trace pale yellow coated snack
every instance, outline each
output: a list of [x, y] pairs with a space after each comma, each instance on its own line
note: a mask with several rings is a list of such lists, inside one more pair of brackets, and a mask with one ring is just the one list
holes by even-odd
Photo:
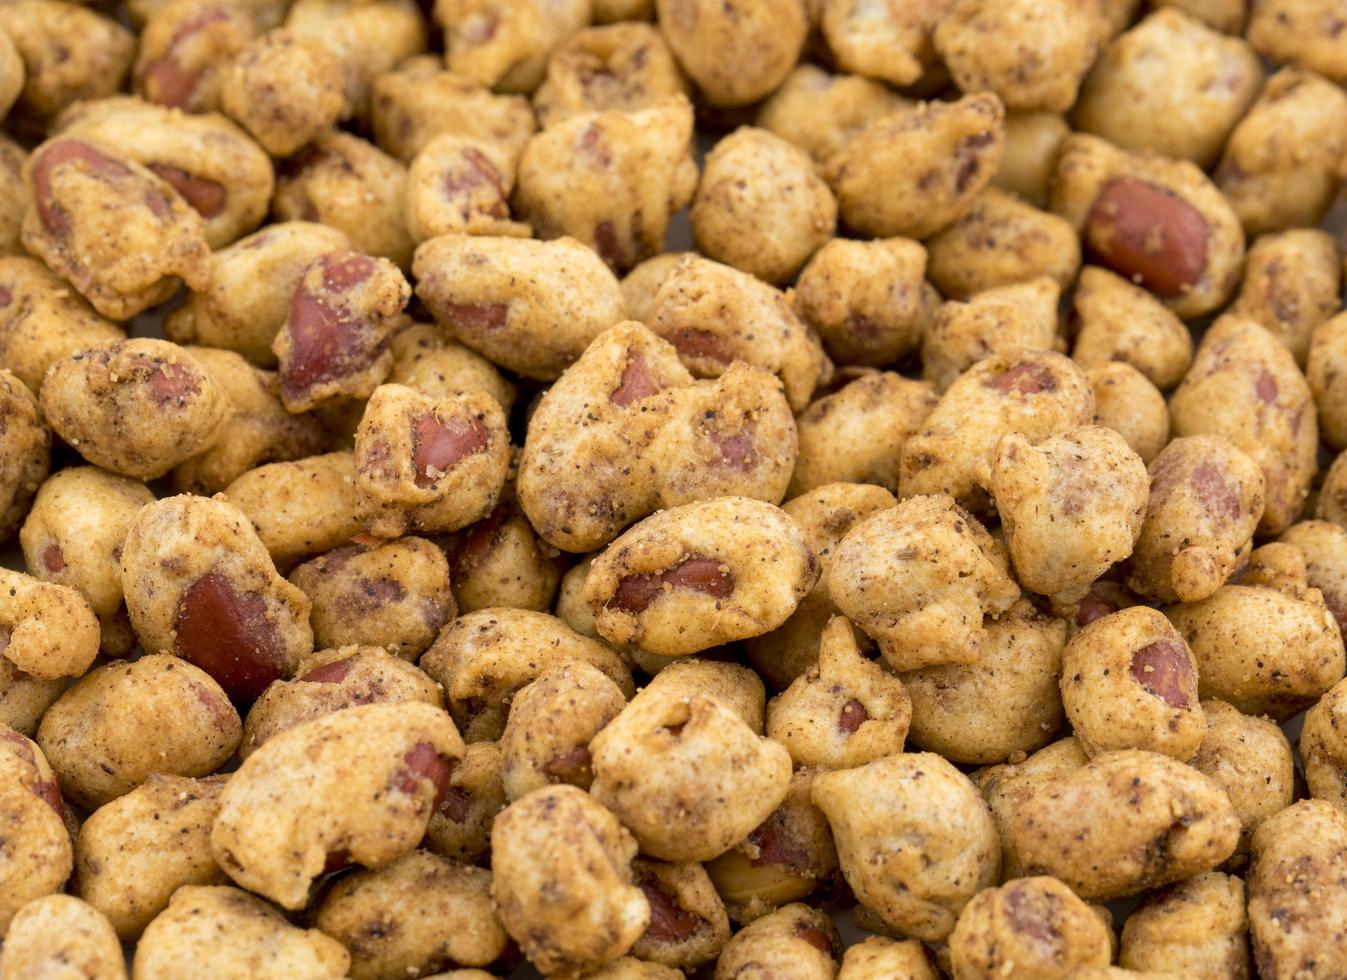
[[978, 194], [968, 212], [928, 241], [930, 281], [947, 297], [962, 300], [990, 288], [1035, 280], [1039, 276], [1049, 276], [1065, 291], [1075, 278], [1080, 265], [1080, 244], [1073, 228], [1060, 216], [1045, 212], [996, 187], [987, 187]]
[[1167, 756], [1139, 750], [1104, 752], [1080, 768], [1052, 782], [1014, 809], [1010, 829], [1016, 851], [1027, 874], [1051, 874], [1061, 879], [1084, 899], [1108, 899], [1133, 894], [1215, 868], [1233, 852], [1239, 839], [1239, 819], [1222, 789], [1205, 775]]
[[299, 413], [339, 398], [368, 398], [391, 370], [392, 356], [388, 348], [390, 338], [405, 322], [400, 315], [411, 296], [411, 286], [393, 263], [352, 250], [338, 250], [321, 254], [305, 267], [296, 281], [287, 316], [270, 346], [277, 358], [281, 400], [289, 412]]
[[1246, 936], [1247, 922], [1243, 882], [1239, 878], [1216, 871], [1198, 874], [1148, 898], [1128, 917], [1122, 929], [1119, 964], [1136, 971], [1173, 972], [1184, 976], [1245, 978], [1249, 976], [1249, 959]]
[[0, 816], [8, 830], [5, 860], [0, 863], [0, 937], [5, 934], [14, 915], [29, 901], [58, 892], [69, 877], [73, 861], [71, 838], [64, 822], [64, 805], [55, 775], [42, 752], [35, 743], [8, 727], [0, 727]]
[[790, 518], [771, 504], [743, 497], [720, 497], [671, 508], [648, 517], [613, 541], [591, 565], [583, 596], [595, 613], [597, 632], [612, 643], [666, 656], [684, 655], [768, 632], [782, 624], [819, 579], [819, 564]]
[[840, 970], [836, 976], [837, 980], [868, 980], [876, 976], [884, 976], [896, 980], [938, 980], [939, 974], [925, 948], [918, 940], [900, 941], [877, 935], [869, 935], [861, 942], [848, 947], [843, 956]]
[[55, 362], [48, 371], [41, 396], [42, 409], [54, 431], [92, 463], [119, 474], [142, 479], [155, 478], [215, 444], [232, 410], [219, 386], [186, 349], [162, 340], [138, 338], [98, 345]]
[[1219, 319], [1206, 331], [1191, 368], [1169, 403], [1175, 437], [1205, 434], [1226, 436], [1263, 470], [1266, 503], [1258, 530], [1265, 535], [1279, 534], [1293, 523], [1303, 508], [1316, 467], [1318, 432], [1312, 391], [1289, 351], [1256, 321], [1232, 313]]
[[203, 288], [209, 251], [202, 219], [166, 180], [136, 161], [119, 157], [114, 147], [78, 135], [54, 137], [37, 148], [25, 164], [25, 185], [34, 202], [25, 215], [22, 228], [23, 246], [68, 281], [105, 317], [123, 321], [169, 298], [183, 281], [192, 288]]
[[346, 110], [342, 62], [332, 50], [314, 38], [277, 28], [249, 41], [219, 73], [219, 107], [245, 129], [265, 151], [279, 157], [293, 154], [337, 122]]
[[432, 643], [441, 627], [456, 615], [455, 602], [449, 588], [449, 563], [436, 545], [421, 538], [409, 537], [372, 545], [353, 542], [296, 567], [287, 578], [307, 594], [313, 607], [310, 618], [318, 650], [359, 644], [378, 647], [412, 662]]
[[984, 616], [1004, 613], [1020, 595], [1019, 588], [1010, 576], [1005, 549], [970, 515], [945, 494], [911, 497], [853, 527], [834, 551], [827, 581], [830, 594], [840, 611], [877, 642], [886, 662], [896, 670], [911, 670], [937, 663], [976, 663], [985, 642]]
[[467, 76], [444, 70], [441, 58], [429, 54], [406, 59], [394, 69], [375, 76], [371, 86], [371, 123], [377, 144], [386, 152], [408, 164], [434, 137], [447, 134], [493, 143], [513, 161], [537, 127], [526, 99], [519, 96], [497, 94]]
[[822, 0], [821, 29], [829, 50], [843, 69], [899, 86], [916, 84], [935, 64], [938, 59], [932, 43], [932, 33], [954, 5], [954, 0], [918, 0], [900, 5], [869, 4], [859, 0]]
[[228, 404], [227, 420], [209, 449], [179, 464], [172, 472], [173, 485], [176, 490], [206, 494], [221, 491], [246, 472], [260, 465], [304, 458], [320, 452], [326, 444], [325, 434], [314, 416], [288, 412], [282, 403], [279, 375], [255, 366], [233, 351], [215, 348], [193, 346], [185, 349], [220, 391]]
[[752, 0], [729, 10], [711, 0], [654, 0], [660, 29], [680, 64], [707, 103], [717, 107], [735, 107], [753, 103], [770, 94], [790, 73], [805, 41], [808, 27], [803, 0]]
[[372, 980], [392, 976], [422, 976], [447, 965], [480, 966], [490, 965], [504, 952], [509, 940], [491, 905], [491, 873], [484, 869], [461, 865], [419, 849], [379, 869], [360, 871], [339, 881], [324, 898], [313, 920], [316, 927], [345, 945], [352, 955], [349, 976], [355, 980]]
[[1324, 520], [1305, 520], [1293, 526], [1278, 539], [1296, 548], [1304, 559], [1305, 579], [1311, 587], [1319, 589], [1329, 610], [1338, 621], [1340, 629], [1347, 624], [1347, 529]]
[[829, 620], [819, 640], [817, 663], [794, 680], [787, 689], [768, 703], [766, 731], [769, 737], [786, 747], [796, 765], [834, 769], [852, 768], [901, 751], [914, 710], [904, 682], [863, 656], [850, 623], [837, 615]]
[[278, 221], [308, 221], [324, 223], [346, 234], [356, 249], [406, 268], [411, 261], [414, 244], [406, 226], [407, 167], [372, 144], [350, 134], [331, 129], [316, 138], [286, 164], [278, 178], [271, 208]]
[[597, 668], [580, 660], [552, 666], [523, 688], [513, 697], [507, 722], [500, 739], [502, 782], [507, 798], [512, 801], [548, 784], [566, 783], [587, 791], [594, 777], [589, 742], [626, 707], [627, 699], [620, 687]]
[[706, 869], [716, 889], [724, 900], [730, 917], [741, 925], [754, 921], [787, 903], [805, 898], [836, 879], [838, 868], [837, 854], [826, 817], [811, 799], [812, 782], [820, 770], [798, 768], [791, 777], [789, 789], [781, 804], [757, 827], [735, 846], [707, 864]]
[[[223, 247], [255, 229], [266, 217], [274, 186], [271, 160], [239, 127], [215, 114], [197, 115], [123, 96], [76, 104], [58, 118], [52, 131], [107, 147], [119, 161], [140, 163], [171, 186], [202, 219], [204, 237], [212, 250]], [[233, 9], [217, 0], [204, 0], [212, 11]], [[200, 0], [175, 0], [194, 4]]]
[[648, 107], [631, 111], [613, 110], [576, 114], [532, 136], [520, 155], [515, 203], [520, 218], [529, 222], [541, 240], [566, 236], [590, 246], [618, 274], [663, 249], [669, 218], [688, 203], [697, 185], [697, 167], [692, 155], [693, 110], [687, 98], [679, 93]]
[[342, 853], [338, 862], [382, 865], [413, 849], [425, 833], [426, 824], [445, 793], [454, 763], [463, 755], [463, 743], [448, 715], [439, 707], [417, 702], [355, 706], [314, 719], [275, 735], [252, 753], [226, 785], [210, 837], [215, 859], [234, 880], [292, 910], [306, 905], [310, 883], [322, 872], [331, 855]]
[[1331, 976], [1347, 971], [1347, 949], [1342, 944], [1325, 940], [1347, 930], [1347, 889], [1340, 871], [1347, 858], [1347, 815], [1322, 800], [1305, 800], [1288, 807], [1262, 824], [1252, 843], [1253, 861], [1247, 878], [1249, 924], [1255, 965], [1260, 977]]
[[274, 679], [289, 676], [301, 658], [312, 651], [313, 636], [309, 623], [310, 602], [303, 592], [281, 578], [244, 512], [223, 500], [181, 495], [141, 507], [129, 529], [121, 557], [122, 584], [131, 621], [146, 652], [176, 655], [202, 668], [233, 696], [251, 701]]
[[549, 58], [546, 77], [533, 96], [533, 105], [542, 126], [549, 126], [580, 113], [610, 110], [631, 111], [646, 108], [661, 101], [664, 97], [687, 92], [688, 85], [668, 45], [655, 27], [646, 23], [619, 18], [619, 23], [579, 31], [557, 45]]
[[1170, 426], [1168, 407], [1160, 390], [1138, 370], [1130, 364], [1121, 361], [1108, 363], [1086, 370], [1086, 376], [1095, 395], [1095, 424], [1115, 430], [1148, 467], [1169, 441]]
[[797, 66], [777, 90], [760, 107], [754, 124], [793, 143], [810, 154], [817, 165], [821, 165], [853, 136], [871, 122], [907, 104], [905, 100], [884, 85], [857, 75], [831, 75], [815, 65], [802, 63]]
[[498, 739], [504, 730], [510, 702], [514, 694], [550, 667], [578, 659], [595, 666], [617, 684], [627, 698], [635, 692], [630, 668], [617, 653], [603, 643], [579, 634], [553, 615], [519, 609], [485, 609], [458, 617], [447, 625], [421, 660], [421, 667], [442, 685], [452, 715], [469, 743]]
[[717, 957], [729, 939], [730, 927], [725, 906], [706, 869], [697, 862], [668, 863], [647, 858], [637, 858], [633, 865], [635, 881], [644, 893], [651, 908], [651, 923], [632, 947], [632, 954], [672, 969], [692, 969]]
[[[22, 56], [7, 32], [0, 32], [0, 118], [5, 118], [22, 91], [24, 86], [26, 70]], [[7, 147], [15, 145], [7, 142]]]
[[212, 112], [220, 107], [221, 80], [234, 58], [258, 32], [257, 22], [246, 6], [212, 0], [172, 0], [150, 13], [143, 26], [133, 76], [135, 91], [149, 102], [194, 113]]
[[792, 299], [797, 316], [817, 332], [830, 356], [844, 363], [880, 366], [889, 364], [917, 348], [940, 297], [924, 279], [927, 267], [927, 252], [920, 243], [902, 238], [862, 241], [833, 238], [821, 246], [799, 274]]
[[492, 832], [493, 871], [491, 888], [500, 920], [531, 961], [549, 975], [573, 977], [623, 956], [650, 923], [650, 907], [641, 890], [633, 884], [631, 862], [638, 850], [634, 838], [602, 804], [576, 787], [563, 785], [541, 788], [508, 806], [496, 820]]
[[410, 530], [441, 532], [454, 531], [486, 516], [496, 505], [509, 469], [509, 439], [505, 418], [496, 399], [478, 391], [434, 400], [401, 385], [382, 385], [372, 394], [355, 438], [355, 467], [361, 514], [367, 529], [379, 537], [395, 537]]
[[754, 921], [738, 932], [728, 943], [718, 959], [714, 976], [715, 980], [764, 977], [787, 973], [798, 980], [832, 980], [836, 975], [838, 955], [841, 943], [834, 926], [825, 912], [802, 904], [791, 904]]
[[8, 538], [24, 519], [35, 494], [49, 472], [51, 435], [40, 413], [37, 399], [22, 381], [10, 370], [0, 370], [0, 538]]
[[495, 817], [507, 804], [501, 781], [500, 753], [495, 742], [476, 742], [468, 745], [464, 755], [450, 777], [448, 790], [427, 825], [425, 845], [437, 853], [463, 863], [484, 863], [489, 853], [491, 828]]
[[1048, 276], [1039, 276], [1026, 282], [990, 287], [967, 297], [967, 302], [951, 299], [941, 304], [927, 325], [922, 344], [922, 374], [943, 393], [972, 365], [995, 354], [1016, 351], [1048, 351], [1058, 348], [1058, 306], [1060, 291], [1058, 284]]
[[1342, 271], [1341, 261], [1333, 237], [1327, 232], [1307, 228], [1262, 236], [1253, 242], [1248, 251], [1243, 285], [1231, 311], [1256, 320], [1292, 352], [1298, 364], [1304, 365], [1315, 329], [1339, 311]]
[[99, 316], [78, 293], [36, 259], [15, 254], [0, 256], [0, 366], [12, 372], [35, 394], [40, 394], [46, 370], [54, 362], [86, 348], [126, 337], [121, 328]]
[[165, 337], [179, 343], [232, 349], [259, 366], [271, 369], [277, 362], [271, 344], [289, 316], [293, 295], [305, 269], [322, 255], [350, 248], [349, 238], [337, 229], [309, 221], [277, 222], [212, 254], [207, 263], [206, 282], [189, 292], [184, 303], [165, 318]]
[[1127, 584], [1139, 594], [1163, 601], [1195, 602], [1211, 595], [1242, 565], [1251, 550], [1252, 537], [1263, 512], [1263, 476], [1256, 464], [1229, 440], [1219, 436], [1192, 436], [1171, 441], [1149, 466], [1151, 482], [1145, 522], [1135, 548]]
[[224, 499], [245, 514], [271, 557], [281, 569], [288, 569], [302, 559], [333, 550], [362, 532], [363, 527], [359, 518], [353, 456], [351, 452], [334, 452], [293, 461], [260, 466], [246, 472], [224, 489]]
[[515, 154], [500, 144], [453, 133], [443, 133], [428, 140], [411, 160], [408, 173], [406, 222], [409, 233], [416, 245], [445, 233], [529, 238], [533, 230], [529, 224], [510, 220], [509, 197], [515, 182]]
[[1286, 63], [1321, 72], [1336, 82], [1347, 81], [1343, 56], [1346, 42], [1341, 35], [1333, 30], [1334, 16], [1342, 13], [1334, 0], [1259, 0], [1251, 9], [1246, 36], [1259, 54], [1278, 64]]
[[1303, 763], [1305, 777], [1311, 797], [1327, 801], [1347, 813], [1347, 753], [1347, 682], [1339, 682], [1329, 689], [1306, 714], [1298, 745]]
[[951, 663], [929, 666], [902, 674], [912, 704], [911, 725], [908, 734], [911, 744], [961, 764], [988, 764], [1019, 757], [1043, 747], [1056, 733], [1063, 721], [1062, 699], [1057, 690], [1068, 626], [1062, 620], [1039, 612], [1023, 598], [1001, 616], [986, 623], [980, 659], [974, 664]]
[[738, 715], [756, 734], [763, 735], [766, 692], [762, 681], [750, 668], [723, 661], [693, 657], [667, 660], [641, 691], [650, 695], [685, 699], [704, 694], [718, 701]]
[[23, 86], [15, 106], [15, 117], [27, 117], [39, 122], [53, 118], [74, 101], [111, 95], [120, 88], [132, 65], [137, 37], [110, 17], [82, 5], [51, 0], [15, 0], [6, 4], [4, 33], [8, 35], [23, 62]]
[[30, 738], [35, 734], [42, 715], [66, 688], [66, 681], [62, 678], [46, 680], [35, 677], [22, 671], [9, 659], [0, 657], [0, 725], [5, 725]]
[[1086, 260], [1103, 266], [1153, 293], [1182, 318], [1200, 316], [1219, 308], [1230, 298], [1239, 280], [1244, 254], [1244, 234], [1234, 209], [1205, 174], [1190, 161], [1127, 152], [1095, 136], [1079, 133], [1065, 138], [1059, 151], [1050, 204], [1051, 210], [1067, 219], [1081, 234]]
[[696, 381], [680, 362], [674, 348], [637, 323], [627, 321], [602, 334], [541, 398], [530, 420], [518, 476], [519, 504], [542, 538], [557, 547], [578, 553], [610, 543], [626, 526], [656, 510], [719, 496], [749, 496], [775, 503], [782, 499], [796, 461], [796, 427], [779, 382], [761, 369], [738, 363], [714, 380]]
[[241, 719], [222, 688], [204, 671], [175, 657], [149, 654], [133, 662], [116, 661], [91, 671], [61, 696], [44, 714], [36, 738], [56, 773], [67, 797], [87, 809], [95, 809], [138, 787], [154, 773], [196, 777], [212, 774], [235, 752], [242, 734]]
[[1109, 614], [1085, 626], [1071, 639], [1063, 653], [1061, 687], [1064, 706], [1078, 743], [1090, 757], [1118, 749], [1141, 749], [1165, 754], [1186, 762], [1194, 757], [1208, 729], [1198, 702], [1198, 664], [1182, 638], [1160, 612], [1142, 605]]
[[97, 809], [83, 824], [75, 841], [75, 874], [71, 891], [106, 917], [122, 941], [137, 940], [145, 926], [166, 907], [179, 886], [225, 884], [228, 880], [211, 855], [208, 838], [227, 776], [215, 776], [199, 779], [154, 773], [138, 787]]
[[867, 125], [825, 163], [825, 175], [836, 194], [843, 223], [865, 236], [927, 238], [964, 215], [972, 206], [976, 195], [988, 184], [998, 168], [1004, 143], [1004, 106], [994, 94], [980, 92], [950, 103], [929, 103], [910, 110], [898, 110]]
[[1010, 558], [1021, 586], [1043, 595], [1078, 594], [1113, 565], [1129, 557], [1141, 532], [1147, 508], [1149, 478], [1143, 462], [1116, 431], [1099, 426], [1086, 426], [1043, 441], [1036, 446], [1020, 434], [1011, 431], [998, 442], [992, 459], [988, 488], [997, 507]]
[[992, 185], [1015, 194], [1037, 207], [1046, 205], [1057, 152], [1061, 143], [1072, 130], [1061, 114], [1046, 112], [1011, 112], [1006, 115], [1004, 149], [997, 172], [992, 179]]
[[917, 431], [935, 405], [938, 397], [931, 384], [906, 379], [894, 372], [868, 374], [815, 401], [796, 419], [800, 450], [788, 493], [793, 497], [831, 483], [860, 482], [877, 484], [895, 493], [899, 484], [898, 464], [904, 443]]
[[1046, 876], [1018, 879], [998, 888], [987, 888], [967, 903], [949, 940], [949, 950], [956, 977], [995, 979], [1000, 977], [1031, 976], [1045, 980], [1068, 980], [1080, 966], [1108, 966], [1112, 955], [1112, 939], [1109, 928], [1091, 908], [1058, 879]]
[[5, 641], [0, 654], [22, 672], [41, 680], [82, 676], [98, 654], [99, 628], [97, 618], [80, 592], [66, 585], [47, 582], [11, 569], [0, 569], [0, 625]]
[[434, 18], [444, 30], [445, 63], [451, 71], [501, 92], [529, 93], [541, 83], [550, 53], [560, 41], [586, 25], [592, 9], [591, 0], [569, 0], [543, 5], [537, 5], [519, 0], [435, 0]]
[[1303, 579], [1284, 588], [1250, 585], [1226, 585], [1204, 600], [1171, 607], [1165, 611], [1196, 655], [1199, 669], [1199, 692], [1203, 698], [1219, 698], [1250, 714], [1267, 714], [1283, 722], [1310, 705], [1344, 675], [1344, 661], [1340, 631], [1319, 590], [1305, 587]]
[[707, 693], [680, 694], [677, 690], [648, 689], [637, 696], [590, 743], [594, 776], [591, 793], [610, 808], [635, 835], [645, 853], [671, 861], [709, 860], [727, 851], [767, 818], [785, 796], [790, 782], [791, 758], [783, 746], [754, 732], [725, 702]]
[[1004, 434], [1017, 433], [1033, 444], [1093, 422], [1095, 404], [1092, 388], [1078, 367], [1063, 355], [1052, 351], [1006, 350], [977, 362], [957, 378], [919, 428], [902, 446], [900, 477], [902, 495], [947, 493], [961, 504], [979, 512], [989, 510], [990, 499], [981, 485], [986, 483], [996, 447]]
[[1347, 358], [1347, 316], [1339, 314], [1325, 320], [1315, 328], [1311, 336], [1306, 364], [1306, 374], [1318, 411], [1318, 419], [1323, 440], [1335, 448], [1347, 446], [1347, 416], [1343, 411], [1344, 362]]
[[1347, 143], [1347, 97], [1336, 85], [1311, 71], [1288, 67], [1270, 76], [1259, 98], [1231, 133], [1215, 179], [1250, 234], [1317, 225], [1332, 201], [1342, 169], [1340, 160]]
[[653, 332], [672, 343], [694, 377], [719, 377], [738, 359], [777, 375], [781, 380], [792, 409], [799, 412], [808, 404], [817, 386], [830, 380], [833, 368], [814, 332], [798, 320], [785, 294], [739, 270], [689, 253], [667, 274], [651, 301], [646, 323]]
[[308, 721], [354, 705], [374, 703], [404, 703], [417, 702], [443, 707], [443, 695], [437, 684], [425, 673], [406, 661], [375, 646], [347, 646], [319, 651], [301, 661], [294, 680], [282, 680], [272, 683], [247, 712], [238, 754], [243, 760], [274, 735]]
[[297, 36], [313, 39], [326, 47], [341, 61], [347, 111], [361, 118], [368, 116], [372, 80], [401, 62], [425, 51], [427, 44], [427, 22], [414, 0], [295, 0], [284, 13], [285, 28]]
[[1081, 273], [1072, 300], [1072, 319], [1077, 332], [1071, 356], [1085, 370], [1116, 361], [1124, 362], [1137, 369], [1160, 390], [1170, 390], [1182, 380], [1193, 360], [1193, 338], [1179, 318], [1147, 291], [1102, 267], [1088, 265]]
[[1264, 77], [1256, 53], [1242, 38], [1223, 35], [1177, 9], [1162, 9], [1148, 16], [1140, 24], [1113, 40], [1086, 79], [1073, 112], [1074, 122], [1081, 130], [1106, 139], [1125, 150], [1154, 153], [1208, 167], [1216, 161], [1227, 136], [1257, 95]]
[[413, 388], [432, 398], [473, 391], [483, 391], [495, 398], [508, 415], [515, 401], [516, 389], [490, 361], [470, 349], [447, 338], [433, 325], [418, 323], [399, 331], [392, 339], [389, 346], [393, 354], [393, 363], [387, 381]]
[[767, 130], [744, 126], [718, 142], [708, 157], [688, 216], [695, 241], [704, 254], [776, 285], [791, 279], [817, 249], [833, 237], [837, 216], [837, 203], [806, 152]]
[[125, 980], [127, 975], [124, 955], [117, 936], [104, 916], [86, 903], [67, 895], [50, 895], [35, 900], [22, 907], [11, 922], [0, 956], [0, 968], [8, 977], [80, 977], [89, 980]]
[[1291, 745], [1277, 724], [1265, 716], [1246, 715], [1226, 702], [1205, 699], [1200, 706], [1206, 721], [1206, 730], [1197, 752], [1189, 762], [1192, 767], [1208, 776], [1224, 789], [1241, 821], [1242, 833], [1237, 853], [1247, 853], [1250, 837], [1262, 821], [1290, 805], [1294, 797], [1296, 776]]
[[955, 0], [947, 15], [940, 20], [933, 33], [934, 45], [957, 85], [966, 92], [989, 90], [997, 94], [1009, 109], [1067, 111], [1076, 100], [1078, 88], [1108, 34], [1108, 25], [1098, 0]]
[[782, 626], [772, 632], [746, 640], [746, 654], [749, 661], [772, 688], [783, 690], [817, 661], [821, 636], [828, 622], [838, 612], [828, 587], [828, 575], [834, 551], [852, 527], [879, 511], [895, 506], [896, 500], [888, 490], [871, 484], [830, 483], [805, 492], [784, 504], [783, 509], [800, 529], [810, 549], [818, 558], [821, 569], [819, 581]]
[[1017, 808], [1051, 787], [1061, 778], [1084, 765], [1088, 758], [1075, 739], [1069, 736], [1046, 746], [1022, 761], [986, 767], [975, 771], [971, 777], [987, 802], [996, 824], [1001, 850], [1001, 881], [1025, 875], [1012, 831]]
[[416, 249], [412, 270], [417, 283], [416, 294], [449, 336], [482, 354], [499, 366], [538, 380], [555, 380], [602, 331], [626, 319], [625, 302], [616, 278], [596, 253], [574, 239], [563, 238], [545, 242], [507, 238], [446, 235], [430, 239]]
[[186, 885], [175, 892], [167, 908], [149, 924], [135, 950], [132, 980], [252, 980], [259, 977], [285, 977], [314, 980], [346, 976], [351, 958], [340, 942], [316, 930], [291, 926], [271, 904], [235, 887]]
[[978, 891], [995, 883], [1000, 867], [999, 841], [992, 815], [973, 784], [947, 761], [931, 753], [904, 753], [879, 759], [859, 768], [819, 774], [813, 782], [812, 799], [826, 814], [834, 832], [843, 875], [859, 900], [876, 911], [887, 926], [928, 941], [942, 940], [950, 934], [963, 907]]

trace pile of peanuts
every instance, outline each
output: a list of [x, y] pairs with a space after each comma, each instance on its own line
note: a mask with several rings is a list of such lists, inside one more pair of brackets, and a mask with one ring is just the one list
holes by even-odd
[[[1347, 336], [1342, 255], [1325, 219], [1347, 174], [1347, 0], [46, 0], [0, 0], [0, 540], [16, 539], [26, 571], [0, 568], [0, 974], [7, 980], [479, 980], [524, 976], [613, 980], [1075, 980], [1347, 978], [1347, 451]], [[684, 210], [696, 251], [667, 252], [671, 226]]]

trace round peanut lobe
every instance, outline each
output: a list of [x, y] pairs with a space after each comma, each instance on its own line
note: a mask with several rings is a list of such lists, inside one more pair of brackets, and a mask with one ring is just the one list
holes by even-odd
[[254, 701], [271, 682], [283, 676], [284, 653], [276, 627], [268, 620], [266, 602], [260, 594], [239, 591], [227, 577], [217, 572], [208, 572], [187, 589], [180, 598], [175, 620], [177, 654], [206, 672], [235, 700]]
[[680, 328], [665, 336], [666, 340], [673, 345], [680, 355], [691, 358], [702, 358], [727, 365], [733, 360], [733, 354], [729, 351], [721, 337], [708, 331], [689, 328]]
[[546, 763], [543, 773], [556, 780], [585, 788], [592, 781], [591, 754], [586, 745], [578, 745], [559, 753]]
[[1003, 392], [1031, 395], [1055, 390], [1058, 382], [1047, 366], [1035, 363], [1021, 363], [1013, 366], [992, 379], [990, 383], [991, 387]]
[[200, 390], [194, 372], [184, 364], [177, 362], [150, 362], [150, 372], [145, 380], [146, 389], [151, 400], [156, 405], [162, 407], [172, 403], [182, 404], [186, 397]]
[[215, 217], [223, 211], [227, 195], [225, 187], [217, 181], [197, 176], [181, 168], [161, 163], [148, 163], [147, 168], [171, 185], [187, 203], [203, 217], [207, 219]]
[[339, 683], [345, 679], [354, 663], [355, 657], [351, 656], [322, 665], [308, 672], [299, 678], [301, 681], [332, 684]]
[[424, 488], [432, 486], [446, 473], [468, 456], [485, 450], [489, 441], [489, 435], [485, 426], [480, 420], [473, 418], [466, 419], [456, 417], [441, 422], [433, 413], [426, 413], [414, 419], [412, 428], [413, 458], [416, 486]]
[[1202, 277], [1207, 264], [1207, 222], [1197, 209], [1171, 192], [1154, 184], [1133, 177], [1116, 177], [1107, 183], [1090, 210], [1085, 227], [1086, 244], [1095, 259], [1115, 272], [1164, 297], [1177, 296], [1196, 285]]
[[433, 787], [432, 810], [439, 808], [448, 790], [454, 766], [452, 762], [440, 756], [434, 746], [427, 742], [419, 742], [404, 754], [402, 767], [393, 776], [394, 788], [411, 795], [423, 781], [429, 780]]
[[33, 161], [31, 171], [34, 190], [34, 202], [40, 222], [51, 234], [63, 238], [70, 233], [70, 217], [62, 205], [54, 200], [51, 188], [51, 180], [56, 169], [68, 164], [79, 164], [88, 173], [107, 178], [121, 177], [129, 173], [128, 168], [119, 161], [112, 159], [85, 142], [69, 139], [48, 144]]
[[664, 890], [654, 878], [644, 878], [639, 884], [647, 899], [651, 913], [650, 922], [645, 935], [657, 942], [672, 944], [685, 941], [696, 932], [704, 920], [678, 905], [673, 895]]
[[621, 610], [635, 614], [640, 613], [667, 591], [678, 588], [726, 599], [734, 590], [735, 580], [733, 575], [719, 559], [698, 556], [690, 558], [670, 569], [657, 573], [644, 573], [626, 576], [621, 579], [610, 603]]
[[443, 189], [446, 197], [453, 198], [471, 193], [481, 187], [489, 187], [494, 191], [496, 199], [485, 212], [489, 217], [508, 218], [508, 208], [505, 202], [506, 195], [502, 176], [486, 156], [476, 149], [469, 147], [463, 150], [461, 155], [464, 166], [451, 168], [444, 176]]
[[1191, 477], [1190, 484], [1202, 507], [1212, 516], [1232, 520], [1236, 519], [1240, 516], [1241, 510], [1239, 495], [1223, 471], [1213, 463], [1203, 462], [1195, 467]]
[[845, 703], [839, 713], [838, 724], [839, 730], [848, 734], [853, 733], [869, 718], [867, 710], [861, 702], [853, 698]]
[[1187, 650], [1180, 641], [1168, 639], [1151, 643], [1134, 652], [1131, 659], [1130, 672], [1134, 679], [1149, 693], [1173, 707], [1184, 708], [1192, 706], [1195, 683], [1192, 666]]
[[749, 860], [752, 866], [778, 866], [792, 872], [802, 872], [809, 867], [809, 854], [789, 832], [784, 811], [779, 808], [748, 835], [747, 841], [757, 848], [757, 855]]
[[438, 307], [439, 316], [457, 328], [474, 333], [489, 333], [503, 328], [507, 321], [509, 309], [507, 303], [466, 303], [462, 304], [450, 303]]
[[315, 293], [301, 280], [292, 298], [287, 325], [291, 342], [290, 351], [281, 366], [281, 385], [286, 398], [297, 399], [308, 389], [362, 370], [374, 361], [381, 351], [381, 347], [372, 347], [364, 340], [368, 325], [359, 316], [351, 315], [337, 306], [343, 293], [368, 280], [375, 270], [374, 260], [358, 253], [331, 253], [316, 260], [323, 272], [323, 288]]
[[659, 383], [651, 373], [643, 355], [640, 351], [631, 351], [629, 355], [618, 386], [610, 395], [610, 402], [620, 407], [625, 407], [650, 396], [661, 390]]

